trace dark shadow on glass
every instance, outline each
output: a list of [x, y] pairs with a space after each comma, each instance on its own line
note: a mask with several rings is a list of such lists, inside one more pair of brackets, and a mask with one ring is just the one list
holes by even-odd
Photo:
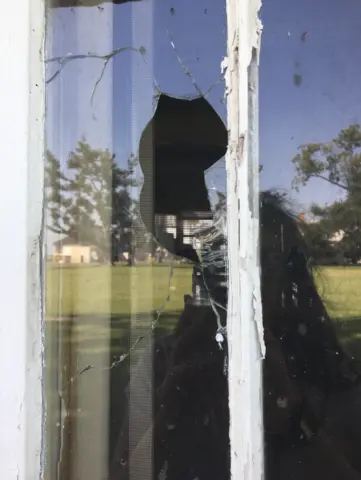
[[355, 479], [360, 478], [361, 467], [359, 449], [361, 437], [360, 382], [360, 364], [347, 355], [340, 344], [329, 316], [316, 288], [305, 241], [302, 234], [302, 223], [288, 212], [284, 200], [280, 195], [267, 193], [263, 195], [261, 210], [261, 249], [263, 314], [267, 352], [264, 368], [264, 420], [266, 451], [266, 479]]
[[[269, 479], [296, 478], [358, 479], [361, 468], [359, 450], [361, 432], [360, 397], [360, 365], [346, 354], [340, 344], [324, 305], [317, 291], [309, 266], [307, 248], [300, 229], [301, 223], [288, 212], [282, 197], [272, 193], [263, 193], [261, 197], [261, 238], [262, 294], [265, 336], [267, 351], [264, 367], [264, 412], [266, 455], [266, 474]], [[174, 333], [157, 341], [155, 347], [155, 399], [154, 432], [155, 478], [163, 472], [166, 479], [229, 479], [229, 460], [227, 379], [225, 371], [226, 344], [221, 350], [215, 340], [217, 329], [216, 316], [210, 307], [199, 307], [192, 304], [191, 298], [186, 298], [185, 308], [179, 319]], [[128, 442], [123, 432], [117, 448], [111, 479], [127, 478]], [[220, 308], [219, 313], [224, 323], [226, 311]]]
[[[140, 213], [147, 229], [156, 239], [159, 244], [178, 257], [182, 257], [193, 263], [192, 294], [184, 296], [184, 309], [175, 325], [173, 333], [156, 338], [153, 351], [154, 363], [152, 388], [154, 397], [153, 425], [144, 425], [144, 438], [150, 435], [153, 440], [154, 450], [153, 478], [192, 480], [196, 478], [219, 479], [229, 477], [228, 443], [227, 347], [221, 344], [226, 320], [225, 238], [220, 227], [211, 222], [213, 216], [204, 177], [205, 170], [209, 168], [226, 153], [227, 145], [227, 131], [222, 121], [207, 101], [202, 97], [191, 100], [179, 99], [161, 95], [153, 118], [144, 131], [141, 139], [139, 158], [144, 177], [144, 183], [140, 199]], [[120, 432], [111, 468], [110, 480], [129, 478], [130, 452], [128, 418], [126, 417]], [[193, 234], [192, 243], [186, 242], [184, 227], [185, 220], [208, 220], [208, 226]], [[157, 218], [171, 215], [175, 218], [175, 239], [167, 237], [165, 229], [167, 223], [157, 222]], [[137, 397], [147, 400], [147, 392], [137, 391]], [[142, 376], [142, 358], [139, 364], [139, 371]]]

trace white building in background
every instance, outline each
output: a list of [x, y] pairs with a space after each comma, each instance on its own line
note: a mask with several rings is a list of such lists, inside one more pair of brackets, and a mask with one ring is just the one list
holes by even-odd
[[69, 237], [66, 237], [57, 241], [53, 243], [54, 251], [53, 249], [52, 259], [53, 263], [60, 264], [89, 264], [98, 260], [98, 255], [96, 251], [95, 247], [85, 242], [78, 242], [73, 239]]
[[343, 230], [339, 230], [341, 231], [336, 232], [331, 236], [329, 240], [333, 243], [337, 243], [341, 241], [344, 237], [345, 233]]

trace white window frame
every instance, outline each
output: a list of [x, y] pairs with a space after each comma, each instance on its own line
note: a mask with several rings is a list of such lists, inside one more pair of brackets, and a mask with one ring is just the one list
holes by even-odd
[[229, 279], [229, 300], [227, 316], [227, 333], [229, 352], [229, 368], [228, 372], [230, 419], [231, 475], [234, 479], [251, 480], [262, 480], [264, 471], [263, 452], [262, 362], [265, 352], [260, 293], [260, 273], [258, 253], [259, 236], [258, 205], [259, 193], [258, 172], [258, 65], [261, 30], [261, 25], [258, 15], [261, 4], [259, 0], [227, 0], [227, 24], [228, 28], [227, 55], [223, 66], [226, 70], [226, 86], [229, 141], [226, 158], [227, 180], [227, 212]]
[[[44, 479], [46, 408], [44, 394], [45, 371], [43, 334], [44, 320], [44, 271], [45, 259], [43, 239], [44, 230], [43, 217], [44, 212], [43, 191], [44, 182], [45, 114], [44, 42], [45, 36], [45, 0], [17, 0], [5, 2], [1, 7], [0, 24], [0, 37], [2, 73], [0, 77], [0, 143], [3, 155], [0, 194], [0, 214], [1, 222], [0, 249], [3, 253], [0, 271], [0, 301], [2, 317], [0, 336], [0, 381], [2, 386], [0, 396], [0, 478], [6, 480]], [[227, 0], [228, 36], [228, 57], [223, 63], [226, 73], [229, 137], [229, 146], [226, 159], [228, 194], [229, 278], [229, 311], [228, 315], [231, 470], [232, 478], [239, 480], [261, 480], [263, 476], [262, 365], [264, 353], [258, 257], [258, 89], [257, 81], [261, 26], [258, 17], [260, 0]]]
[[2, 310], [2, 320], [0, 330], [0, 381], [2, 385], [0, 396], [0, 478], [6, 480], [42, 479], [44, 460], [44, 429], [45, 409], [43, 393], [44, 372], [43, 351], [43, 295], [44, 289], [43, 208], [44, 136], [45, 100], [44, 69], [45, 9], [43, 0], [18, 0], [3, 3], [0, 18], [0, 36], [2, 73], [0, 77], [0, 142], [3, 155], [0, 194], [0, 209], [1, 225], [0, 246], [3, 250], [0, 278], [0, 303]]

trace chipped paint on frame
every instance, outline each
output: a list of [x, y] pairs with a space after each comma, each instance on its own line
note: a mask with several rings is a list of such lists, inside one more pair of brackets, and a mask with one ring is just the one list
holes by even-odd
[[229, 351], [229, 395], [230, 417], [231, 470], [231, 478], [246, 480], [260, 480], [263, 476], [263, 430], [262, 407], [262, 361], [265, 355], [261, 306], [260, 286], [258, 214], [258, 96], [257, 86], [261, 25], [258, 14], [261, 5], [259, 0], [227, 0], [228, 43], [228, 58], [222, 62], [222, 68], [226, 70], [226, 90], [228, 113], [229, 144], [226, 157], [227, 183], [229, 282], [229, 298], [227, 324]]
[[5, 2], [2, 6], [0, 20], [0, 43], [6, 46], [3, 51], [2, 61], [7, 73], [1, 76], [0, 85], [1, 93], [0, 138], [4, 155], [9, 159], [2, 164], [2, 183], [0, 191], [2, 210], [1, 218], [3, 230], [8, 234], [1, 236], [0, 243], [3, 253], [0, 282], [4, 287], [0, 291], [0, 302], [2, 306], [2, 321], [0, 341], [0, 379], [4, 388], [1, 397], [0, 478], [9, 480], [40, 479], [44, 478], [45, 448], [44, 442], [45, 408], [44, 390], [43, 297], [44, 285], [43, 268], [45, 256], [43, 246], [43, 208], [45, 94], [44, 75], [45, 8], [43, 0], [20, 0], [16, 2]]

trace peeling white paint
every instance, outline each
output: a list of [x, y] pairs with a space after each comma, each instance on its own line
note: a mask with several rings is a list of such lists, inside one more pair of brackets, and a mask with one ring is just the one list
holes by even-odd
[[227, 0], [228, 46], [228, 59], [222, 62], [222, 68], [226, 70], [226, 79], [228, 115], [229, 144], [226, 158], [227, 178], [227, 218], [229, 266], [229, 297], [227, 325], [229, 352], [229, 394], [230, 416], [231, 478], [246, 480], [260, 480], [263, 476], [263, 432], [262, 409], [262, 360], [265, 354], [263, 335], [260, 289], [260, 274], [258, 256], [258, 136], [257, 67], [259, 55], [261, 27], [258, 14], [261, 5], [259, 0]]
[[0, 330], [0, 380], [2, 387], [0, 394], [0, 478], [6, 480], [42, 479], [44, 466], [43, 432], [45, 416], [45, 405], [43, 395], [43, 279], [42, 268], [44, 258], [43, 241], [43, 194], [45, 93], [44, 82], [44, 49], [45, 17], [43, 0], [19, 0], [19, 2], [6, 2], [1, 5], [0, 27], [1, 63], [4, 74], [0, 76], [0, 142], [3, 156], [0, 192], [0, 215], [3, 234], [0, 238], [0, 246], [3, 253], [0, 272], [0, 300], [2, 319]]

